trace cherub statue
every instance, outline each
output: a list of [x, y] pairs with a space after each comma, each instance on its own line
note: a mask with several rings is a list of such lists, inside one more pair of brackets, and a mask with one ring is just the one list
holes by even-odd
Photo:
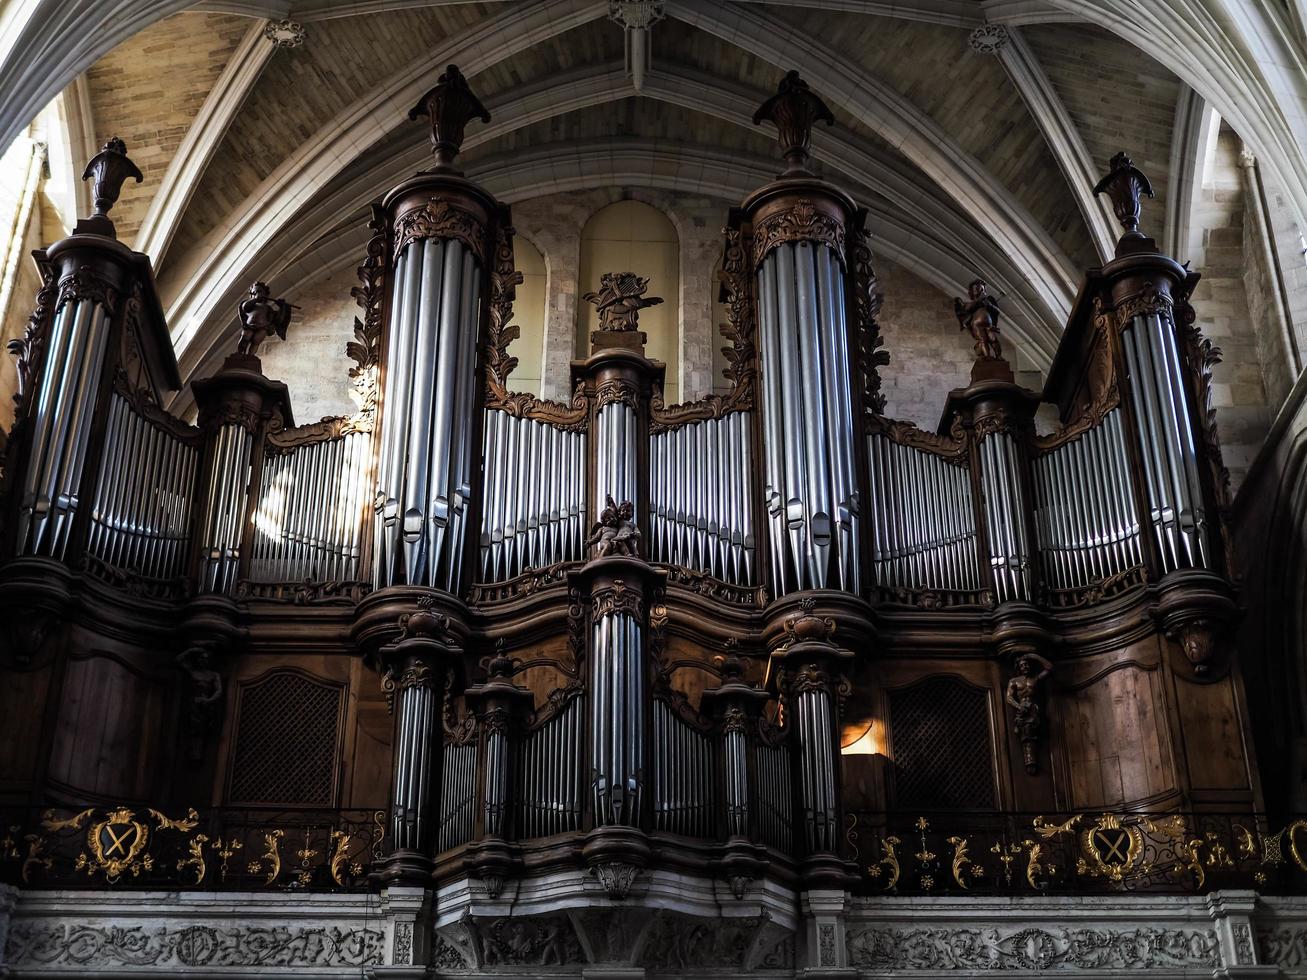
[[257, 281], [251, 285], [248, 298], [239, 305], [239, 314], [243, 325], [238, 350], [242, 354], [255, 355], [270, 333], [274, 333], [284, 341], [293, 310], [298, 308], [287, 302], [284, 298], [270, 299], [270, 289], [266, 283]]
[[955, 298], [955, 311], [962, 330], [969, 330], [975, 342], [974, 349], [978, 358], [1001, 359], [1002, 355], [998, 326], [1000, 312], [997, 302], [987, 293], [987, 285], [983, 280], [977, 279], [968, 285], [968, 299], [965, 303], [961, 298]]
[[1040, 685], [1051, 673], [1053, 666], [1050, 661], [1032, 652], [1020, 654], [1015, 663], [1016, 674], [1009, 680], [1006, 690], [1005, 700], [1014, 710], [1014, 728], [1023, 745], [1024, 761], [1028, 772], [1033, 773], [1037, 771], [1035, 747], [1044, 732], [1043, 711], [1040, 701]]
[[618, 556], [638, 557], [641, 538], [641, 533], [633, 520], [634, 510], [632, 502], [626, 501], [618, 505], [609, 493], [606, 504], [586, 543], [586, 547], [595, 547], [595, 558]]
[[663, 303], [663, 299], [659, 297], [645, 297], [650, 279], [629, 272], [601, 274], [599, 291], [584, 294], [583, 299], [597, 307], [601, 330], [620, 332], [637, 330], [639, 310]]

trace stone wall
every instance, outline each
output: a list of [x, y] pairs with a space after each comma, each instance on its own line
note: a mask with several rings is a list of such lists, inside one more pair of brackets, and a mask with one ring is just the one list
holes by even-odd
[[1222, 349], [1223, 359], [1213, 372], [1213, 398], [1225, 463], [1230, 470], [1232, 489], [1237, 489], [1263, 442], [1270, 420], [1257, 328], [1251, 315], [1245, 284], [1244, 222], [1246, 204], [1239, 162], [1240, 140], [1228, 127], [1222, 127], [1212, 164], [1204, 177], [1200, 200], [1195, 204], [1191, 220], [1190, 258], [1194, 269], [1203, 275], [1192, 298], [1202, 334]]

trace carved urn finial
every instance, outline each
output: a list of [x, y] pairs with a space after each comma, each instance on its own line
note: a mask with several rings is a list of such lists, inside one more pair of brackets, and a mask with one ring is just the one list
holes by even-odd
[[256, 281], [250, 287], [247, 299], [240, 304], [239, 311], [242, 326], [238, 349], [238, 354], [256, 356], [260, 347], [271, 333], [285, 341], [293, 310], [298, 309], [283, 298], [272, 299], [269, 286], [264, 282]]
[[432, 172], [461, 173], [453, 167], [453, 161], [460, 151], [466, 124], [477, 117], [486, 124], [491, 120], [490, 114], [472, 92], [465, 78], [456, 65], [449, 65], [436, 84], [408, 114], [412, 121], [420, 115], [428, 116], [430, 121], [431, 143], [437, 162]]
[[974, 340], [974, 350], [978, 358], [994, 360], [1003, 359], [998, 326], [1001, 313], [996, 300], [988, 294], [987, 283], [978, 278], [969, 283], [967, 300], [955, 297], [955, 312], [962, 330], [969, 330]]
[[813, 93], [797, 71], [790, 70], [780, 84], [777, 93], [762, 104], [753, 117], [754, 124], [769, 121], [776, 125], [783, 156], [789, 166], [781, 176], [798, 176], [810, 174], [809, 166], [812, 127], [822, 120], [828, 125], [834, 125], [834, 116], [820, 97]]
[[1109, 173], [1101, 179], [1094, 189], [1095, 195], [1106, 193], [1112, 202], [1114, 213], [1125, 229], [1122, 241], [1144, 237], [1139, 230], [1141, 207], [1141, 194], [1154, 198], [1154, 192], [1148, 179], [1133, 163], [1130, 157], [1123, 151], [1111, 157]]
[[128, 157], [124, 141], [115, 136], [108, 140], [101, 149], [88, 163], [82, 176], [82, 181], [93, 180], [94, 213], [79, 224], [77, 230], [116, 237], [113, 223], [108, 217], [108, 213], [119, 198], [123, 185], [130, 176], [137, 183], [142, 182], [143, 176], [139, 169]]

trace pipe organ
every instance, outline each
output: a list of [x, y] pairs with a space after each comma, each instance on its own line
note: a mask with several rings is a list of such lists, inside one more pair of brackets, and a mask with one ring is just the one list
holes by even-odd
[[[193, 381], [199, 422], [189, 426], [157, 407], [180, 382], [147, 259], [119, 244], [104, 213], [38, 256], [46, 280], [29, 331], [18, 420], [5, 454], [0, 608], [67, 610], [75, 648], [97, 616], [117, 616], [115, 650], [178, 648], [193, 686], [234, 675], [350, 664], [351, 705], [338, 724], [359, 726], [350, 770], [324, 792], [340, 804], [384, 810], [386, 846], [369, 868], [376, 884], [476, 881], [489, 893], [579, 864], [615, 900], [664, 873], [726, 881], [738, 901], [761, 886], [804, 893], [864, 887], [870, 857], [896, 872], [892, 818], [908, 787], [955, 779], [952, 769], [906, 772], [976, 704], [961, 752], [975, 800], [1010, 811], [1190, 810], [1256, 803], [1256, 778], [1240, 744], [1210, 753], [1212, 731], [1240, 731], [1245, 722], [1231, 632], [1237, 605], [1222, 523], [1227, 494], [1208, 402], [1213, 349], [1195, 331], [1189, 300], [1197, 279], [1136, 230], [1142, 175], [1122, 156], [1100, 188], [1129, 220], [1115, 259], [1089, 273], [1042, 394], [1019, 387], [998, 342], [999, 306], [978, 280], [957, 312], [978, 343], [970, 384], [950, 393], [937, 431], [886, 417], [879, 376], [888, 359], [865, 211], [808, 169], [811, 128], [832, 114], [793, 72], [756, 116], [775, 125], [788, 169], [728, 215], [720, 287], [730, 313], [730, 392], [677, 406], [662, 403], [663, 365], [646, 357], [638, 311], [660, 301], [636, 272], [607, 273], [587, 299], [600, 309], [589, 355], [572, 362], [573, 397], [564, 403], [512, 392], [513, 232], [510, 209], [453, 167], [465, 125], [487, 113], [452, 66], [415, 111], [429, 117], [436, 164], [390, 191], [373, 210], [350, 357], [357, 413], [296, 427], [286, 386], [265, 377], [256, 351], [269, 332], [284, 332], [291, 308], [258, 283], [241, 307], [242, 343], [213, 376]], [[153, 724], [183, 726], [198, 755], [174, 768], [176, 787], [221, 787], [242, 721], [209, 695]], [[899, 696], [927, 682], [958, 688], [951, 715], [939, 699]], [[109, 144], [100, 180], [124, 179], [124, 148]], [[1120, 741], [1119, 732], [1162, 731], [1157, 752]], [[1057, 406], [1058, 426], [1038, 432], [1040, 402]], [[90, 793], [65, 778], [61, 800]]]

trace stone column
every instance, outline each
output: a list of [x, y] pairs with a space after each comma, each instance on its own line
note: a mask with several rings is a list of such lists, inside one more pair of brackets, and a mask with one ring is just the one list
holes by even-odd
[[1220, 945], [1223, 968], [1216, 970], [1214, 976], [1233, 980], [1280, 977], [1282, 973], [1278, 966], [1261, 963], [1252, 918], [1256, 910], [1257, 892], [1245, 890], [1225, 890], [1208, 893], [1206, 902]]

